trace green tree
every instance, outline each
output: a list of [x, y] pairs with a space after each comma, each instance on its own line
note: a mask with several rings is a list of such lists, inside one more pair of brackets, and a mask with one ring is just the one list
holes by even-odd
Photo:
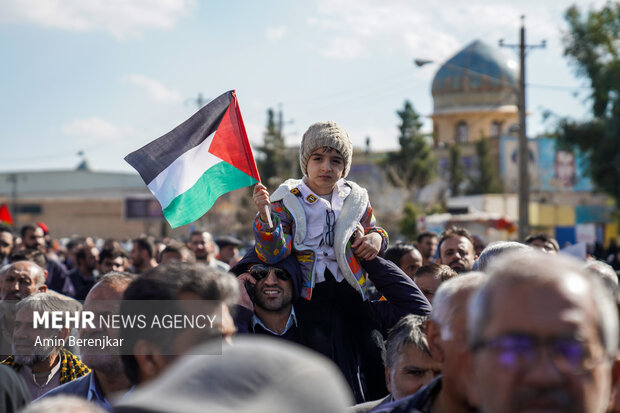
[[498, 176], [496, 167], [491, 156], [489, 142], [487, 139], [483, 138], [476, 142], [475, 146], [478, 163], [478, 174], [474, 177], [470, 177], [470, 194], [497, 193], [503, 192], [501, 186]]
[[584, 14], [575, 6], [569, 8], [564, 15], [570, 29], [564, 35], [564, 55], [568, 57], [575, 68], [578, 75], [589, 81], [591, 91], [590, 95], [592, 118], [583, 122], [567, 119], [561, 120], [558, 124], [557, 133], [559, 144], [579, 148], [588, 160], [587, 172], [596, 185], [615, 199], [617, 205], [620, 206], [620, 25], [620, 4], [616, 2], [608, 2], [598, 10], [591, 9]]
[[263, 140], [263, 145], [258, 148], [262, 156], [257, 161], [257, 165], [263, 184], [267, 186], [270, 190], [274, 188], [283, 181], [288, 170], [288, 161], [286, 160], [284, 140], [280, 129], [276, 123], [273, 109], [269, 108], [267, 112], [267, 122]]
[[400, 121], [399, 129], [400, 133], [399, 138], [400, 151], [389, 153], [383, 166], [391, 183], [410, 192], [410, 196], [414, 197], [416, 190], [426, 185], [434, 178], [437, 162], [431, 147], [426, 138], [420, 132], [421, 123], [420, 116], [414, 109], [411, 103], [406, 99], [402, 110], [397, 111]]
[[422, 212], [412, 203], [408, 202], [404, 205], [403, 212], [403, 216], [399, 222], [399, 230], [402, 235], [406, 238], [408, 242], [413, 242], [417, 237], [418, 233], [417, 222], [418, 217]]
[[455, 143], [449, 147], [449, 185], [451, 193], [451, 196], [457, 196], [461, 194], [461, 184], [466, 180], [465, 169], [463, 163], [461, 159], [461, 153], [459, 145]]

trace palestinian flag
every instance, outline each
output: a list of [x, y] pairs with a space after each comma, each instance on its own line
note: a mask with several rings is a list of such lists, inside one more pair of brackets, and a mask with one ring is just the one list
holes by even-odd
[[125, 157], [126, 161], [137, 170], [162, 207], [164, 216], [173, 228], [193, 222], [205, 214], [212, 206], [219, 196], [235, 189], [255, 184], [260, 180], [238, 105], [235, 91], [229, 91], [216, 98], [175, 129]]
[[1, 204], [0, 207], [0, 223], [11, 225], [14, 223], [8, 208], [5, 204]]

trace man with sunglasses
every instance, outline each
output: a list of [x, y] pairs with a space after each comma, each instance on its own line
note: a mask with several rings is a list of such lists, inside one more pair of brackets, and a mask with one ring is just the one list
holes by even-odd
[[534, 252], [526, 252], [502, 257], [489, 269], [489, 276], [472, 298], [469, 306], [468, 339], [473, 356], [474, 390], [483, 413], [509, 413], [526, 411], [604, 413], [607, 407], [618, 340], [618, 321], [617, 310], [612, 297], [600, 281], [584, 272], [582, 265], [567, 258]]
[[298, 343], [302, 341], [297, 326], [297, 320], [293, 304], [293, 300], [298, 297], [295, 292], [298, 291], [298, 281], [301, 277], [296, 259], [291, 256], [284, 260], [270, 266], [263, 264], [252, 249], [231, 271], [238, 275], [241, 295], [235, 321], [239, 333], [262, 334], [277, 336]]
[[[281, 337], [309, 347], [333, 360], [339, 367], [351, 387], [357, 402], [387, 395], [384, 382], [373, 384], [372, 379], [383, 379], [383, 364], [371, 337], [376, 337], [376, 333], [387, 335], [387, 330], [394, 326], [401, 317], [407, 314], [429, 315], [430, 305], [418, 287], [394, 264], [379, 257], [369, 261], [361, 261], [362, 265], [377, 289], [387, 299], [379, 301], [364, 301], [347, 283], [337, 283], [333, 286], [322, 283], [310, 301], [296, 299], [300, 296], [302, 277], [299, 263], [293, 255], [277, 263], [266, 266], [253, 249], [230, 271], [238, 275], [241, 295], [235, 321], [239, 333], [264, 334]], [[371, 361], [375, 355], [378, 366], [378, 371]], [[378, 395], [374, 392], [382, 386], [384, 392]]]

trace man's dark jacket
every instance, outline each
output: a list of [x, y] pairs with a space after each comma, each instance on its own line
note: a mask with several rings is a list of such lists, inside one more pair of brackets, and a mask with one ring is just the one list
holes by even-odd
[[[389, 330], [403, 316], [408, 314], [429, 315], [431, 310], [430, 304], [420, 290], [406, 274], [391, 262], [378, 257], [370, 261], [360, 261], [378, 291], [384, 296], [386, 300], [363, 301], [359, 294], [345, 282], [337, 283], [329, 272], [325, 276], [326, 280], [316, 285], [310, 301], [300, 299], [293, 303], [298, 323], [293, 336], [295, 341], [323, 354], [334, 361], [339, 367], [352, 390], [357, 403], [375, 399], [387, 395], [386, 389], [381, 395], [372, 391], [376, 386], [370, 383], [375, 378], [384, 376], [378, 346]], [[273, 266], [285, 269], [292, 275], [294, 288], [299, 288], [301, 277], [298, 264], [294, 256], [290, 256]], [[236, 316], [236, 322], [239, 333], [252, 333], [250, 323], [252, 313], [246, 309], [240, 309]], [[231, 271], [237, 275], [243, 273], [252, 263], [262, 263], [254, 252], [250, 251]], [[298, 296], [299, 289], [293, 293]]]
[[441, 376], [439, 376], [410, 396], [395, 401], [385, 405], [379, 406], [369, 412], [371, 413], [431, 413], [432, 404], [438, 396], [441, 389]]

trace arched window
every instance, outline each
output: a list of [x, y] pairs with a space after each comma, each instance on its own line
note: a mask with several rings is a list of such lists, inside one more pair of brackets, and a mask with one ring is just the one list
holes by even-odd
[[456, 130], [456, 142], [459, 143], [463, 143], [468, 141], [468, 126], [466, 122], [464, 121], [460, 121], [457, 123]]
[[499, 121], [493, 121], [491, 125], [490, 132], [490, 137], [495, 138], [500, 136], [502, 131], [501, 132], [502, 123]]

